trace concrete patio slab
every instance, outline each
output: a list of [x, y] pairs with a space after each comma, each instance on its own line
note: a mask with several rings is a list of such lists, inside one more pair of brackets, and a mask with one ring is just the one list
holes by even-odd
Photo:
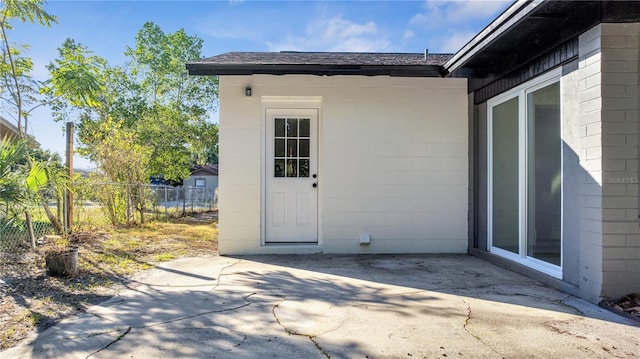
[[0, 353], [0, 358], [341, 358], [425, 358], [444, 357], [477, 358], [513, 358], [632, 357], [640, 355], [640, 327], [634, 322], [579, 299], [474, 257], [463, 255], [387, 255], [351, 256], [309, 255], [302, 256], [204, 257], [182, 259], [162, 264], [133, 278], [127, 290], [81, 314], [62, 321], [21, 346]]

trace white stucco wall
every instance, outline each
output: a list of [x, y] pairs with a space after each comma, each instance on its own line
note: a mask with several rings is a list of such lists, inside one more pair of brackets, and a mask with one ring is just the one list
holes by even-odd
[[[341, 76], [326, 77], [294, 75], [279, 76], [260, 75], [256, 76], [220, 76], [219, 250], [221, 254], [325, 252], [330, 253], [458, 253], [467, 251], [468, 129], [466, 79], [416, 78]], [[280, 102], [312, 97], [319, 108], [319, 241], [317, 245], [261, 246], [262, 147], [264, 132], [264, 100], [279, 96]], [[358, 237], [363, 230], [371, 235], [371, 246], [359, 246]], [[248, 85], [252, 87], [252, 96], [247, 98], [243, 92]]]

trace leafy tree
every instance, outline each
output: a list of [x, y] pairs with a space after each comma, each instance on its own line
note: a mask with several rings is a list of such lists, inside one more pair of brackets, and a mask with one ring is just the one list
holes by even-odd
[[214, 110], [218, 92], [217, 78], [213, 77], [189, 76], [184, 66], [185, 62], [199, 60], [202, 56], [202, 40], [196, 36], [190, 36], [182, 29], [172, 33], [164, 33], [159, 26], [148, 21], [137, 34], [135, 47], [129, 47], [125, 53], [130, 59], [129, 72], [138, 85], [135, 89], [139, 99], [144, 100], [145, 108], [138, 120], [136, 127], [141, 139], [154, 146], [150, 167], [151, 174], [170, 180], [180, 180], [188, 176], [190, 166], [207, 158], [206, 154], [217, 147], [217, 125], [205, 121], [208, 113]]
[[69, 113], [75, 110], [86, 111], [100, 108], [102, 104], [99, 98], [104, 91], [104, 74], [107, 60], [95, 55], [86, 47], [69, 38], [58, 49], [58, 58], [49, 63], [48, 67], [50, 78], [41, 92], [50, 96], [56, 120], [65, 120]]
[[21, 134], [27, 133], [23, 128], [23, 120], [26, 128], [26, 120], [29, 112], [39, 105], [26, 110], [36, 102], [38, 83], [32, 79], [31, 74], [33, 64], [30, 58], [22, 56], [22, 51], [28, 48], [27, 46], [12, 44], [8, 36], [9, 32], [13, 28], [11, 24], [14, 20], [22, 22], [37, 23], [44, 26], [50, 26], [57, 21], [55, 16], [49, 14], [42, 9], [44, 0], [6, 0], [0, 3], [0, 49], [2, 53], [2, 62], [0, 66], [0, 98], [5, 104], [10, 106], [15, 114], [16, 123]]
[[147, 174], [171, 180], [180, 180], [190, 175], [189, 168], [193, 165], [217, 159], [217, 125], [207, 122], [208, 113], [214, 110], [218, 92], [217, 79], [213, 78], [189, 76], [183, 63], [201, 58], [202, 40], [195, 36], [188, 36], [183, 29], [173, 33], [165, 33], [155, 24], [147, 22], [136, 36], [136, 45], [127, 49], [125, 53], [131, 61], [124, 67], [111, 67], [102, 59], [94, 55], [85, 47], [68, 39], [59, 50], [59, 57], [48, 66], [51, 76], [46, 93], [61, 99], [56, 106], [58, 120], [72, 110], [78, 112], [78, 135], [82, 145], [79, 151], [97, 163], [101, 161], [101, 154], [97, 147], [107, 134], [99, 131], [111, 118], [118, 122], [122, 129], [133, 133], [137, 143], [151, 151]]
[[136, 222], [134, 212], [139, 212], [140, 223], [144, 223], [145, 201], [144, 186], [148, 181], [148, 166], [151, 154], [150, 149], [139, 144], [134, 132], [123, 127], [123, 121], [115, 121], [108, 117], [99, 127], [95, 134], [96, 142], [93, 144], [98, 167], [102, 172], [101, 177], [104, 182], [98, 194], [98, 198], [103, 204], [112, 224]]

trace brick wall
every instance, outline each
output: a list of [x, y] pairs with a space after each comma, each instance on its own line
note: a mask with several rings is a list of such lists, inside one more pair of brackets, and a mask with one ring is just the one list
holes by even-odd
[[638, 223], [638, 112], [639, 108], [638, 77], [640, 33], [640, 24], [601, 24], [601, 31], [601, 111], [602, 125], [602, 207], [603, 231], [602, 246], [603, 286], [602, 293], [603, 297], [617, 298], [626, 294], [640, 291], [640, 227]]
[[579, 282], [580, 290], [587, 299], [597, 302], [601, 294], [602, 282], [602, 150], [601, 112], [602, 106], [601, 88], [601, 26], [596, 26], [579, 37], [579, 108], [578, 113], [579, 139], [578, 154], [584, 174], [579, 180], [580, 192], [580, 211]]

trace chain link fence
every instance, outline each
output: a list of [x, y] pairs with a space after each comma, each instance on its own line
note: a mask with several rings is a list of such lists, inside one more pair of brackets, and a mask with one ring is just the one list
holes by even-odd
[[[26, 218], [14, 217], [0, 217], [0, 252], [12, 252], [26, 250], [31, 247], [31, 242], [29, 234], [29, 229], [27, 223]], [[45, 235], [54, 234], [55, 232], [53, 226], [47, 221], [39, 221], [32, 221], [32, 225], [34, 238], [40, 238]]]
[[75, 199], [75, 211], [95, 213], [92, 209], [101, 208], [106, 214], [111, 223], [136, 223], [143, 222], [148, 218], [161, 219], [171, 217], [182, 216], [193, 213], [217, 210], [217, 189], [186, 186], [150, 185], [102, 183], [97, 184], [93, 183], [87, 188], [77, 192]]
[[146, 186], [150, 190], [149, 195], [150, 204], [153, 208], [153, 212], [158, 212], [167, 214], [171, 211], [183, 214], [214, 210], [217, 209], [217, 188], [206, 188], [187, 186], [174, 187], [172, 186]]
[[[161, 220], [201, 212], [213, 211], [217, 209], [217, 188], [206, 188], [185, 186], [149, 185], [135, 185], [103, 183], [93, 184], [77, 190], [74, 199], [74, 228], [81, 230], [95, 229], [97, 227], [112, 225], [115, 221], [125, 224], [142, 222], [141, 216], [147, 219]], [[31, 243], [26, 219], [19, 216], [7, 218], [0, 216], [0, 252], [11, 252], [29, 249]], [[43, 214], [34, 214], [32, 225], [35, 239], [55, 233], [53, 226]], [[56, 203], [50, 203], [51, 211], [61, 213], [64, 208], [58, 208]]]

